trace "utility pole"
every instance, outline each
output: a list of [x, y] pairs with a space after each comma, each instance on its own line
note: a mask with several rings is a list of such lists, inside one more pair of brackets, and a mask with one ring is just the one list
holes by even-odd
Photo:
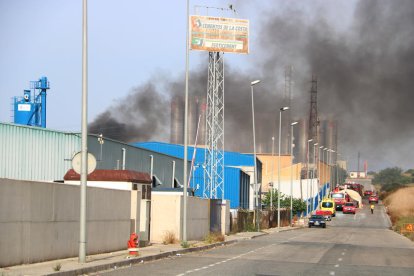
[[361, 177], [360, 176], [360, 151], [358, 151], [357, 167], [357, 178]]
[[82, 110], [81, 133], [81, 168], [80, 181], [81, 179], [80, 188], [80, 227], [79, 250], [79, 263], [86, 263], [86, 231], [87, 233], [86, 224], [86, 209], [87, 195], [86, 191], [87, 187], [87, 157], [88, 152], [87, 149], [87, 116], [88, 82], [88, 66], [87, 45], [88, 40], [87, 31], [87, 0], [83, 0], [83, 13], [82, 36]]

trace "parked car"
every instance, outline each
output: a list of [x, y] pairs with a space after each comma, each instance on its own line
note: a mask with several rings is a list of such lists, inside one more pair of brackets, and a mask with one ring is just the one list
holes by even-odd
[[368, 200], [370, 204], [371, 203], [373, 202], [378, 203], [379, 200], [378, 195], [372, 194], [374, 195], [369, 196]]
[[[336, 215], [336, 206], [335, 201], [330, 198], [324, 198], [321, 202], [320, 206], [320, 210], [323, 211], [330, 212], [330, 215], [333, 217], [337, 216]], [[325, 214], [320, 214], [323, 215]]]
[[347, 202], [343, 207], [343, 212], [344, 214], [348, 213], [355, 214], [356, 212], [356, 207], [354, 203], [352, 202]]
[[316, 210], [315, 213], [317, 215], [322, 215], [326, 221], [331, 221], [332, 219], [332, 212], [328, 210]]
[[369, 196], [373, 194], [373, 191], [371, 190], [365, 190], [364, 192], [364, 196]]
[[310, 228], [313, 226], [318, 226], [324, 228], [326, 228], [326, 224], [324, 216], [320, 215], [312, 215], [309, 220], [308, 225], [309, 229]]

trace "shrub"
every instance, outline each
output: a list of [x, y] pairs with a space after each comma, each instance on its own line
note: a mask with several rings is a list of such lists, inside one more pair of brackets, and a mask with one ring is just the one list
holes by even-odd
[[60, 271], [62, 266], [61, 265], [60, 263], [57, 263], [53, 268], [54, 271]]
[[165, 245], [169, 244], [173, 244], [177, 243], [178, 240], [177, 239], [174, 232], [172, 231], [166, 231], [163, 237], [163, 244]]
[[257, 230], [256, 225], [255, 227], [255, 223], [247, 223], [247, 224], [244, 230], [247, 232], [256, 232]]
[[208, 243], [209, 244], [219, 242], [223, 242], [225, 239], [224, 235], [223, 235], [219, 232], [211, 232], [204, 238], [204, 242]]

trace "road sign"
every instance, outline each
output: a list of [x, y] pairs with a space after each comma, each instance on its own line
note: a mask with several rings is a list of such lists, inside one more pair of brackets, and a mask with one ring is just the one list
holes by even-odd
[[194, 15], [190, 17], [190, 48], [193, 50], [198, 50], [212, 52], [221, 52], [236, 53], [249, 54], [249, 21], [244, 19], [228, 18], [205, 16], [198, 16]]

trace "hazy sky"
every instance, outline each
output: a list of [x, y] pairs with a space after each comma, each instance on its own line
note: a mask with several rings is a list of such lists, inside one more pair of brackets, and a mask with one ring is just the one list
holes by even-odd
[[[404, 40], [406, 36], [412, 36], [414, 28], [408, 18], [413, 12], [409, 0], [385, 1], [330, 0], [308, 1], [271, 0], [267, 1], [232, 1], [238, 17], [250, 20], [250, 55], [226, 55], [226, 64], [230, 67], [225, 86], [230, 92], [237, 85], [237, 91], [248, 95], [250, 79], [263, 79], [262, 90], [269, 91], [262, 94], [282, 93], [284, 65], [291, 64], [295, 67], [295, 87], [293, 94], [308, 106], [310, 72], [316, 72], [320, 78], [319, 113], [340, 121], [340, 147], [351, 168], [355, 170], [357, 150], [361, 150], [361, 157], [368, 160], [370, 168], [376, 170], [389, 166], [414, 167], [412, 155], [414, 128], [403, 119], [403, 131], [397, 117], [407, 118], [408, 107], [404, 104], [409, 98], [404, 92], [400, 98], [393, 90], [398, 88], [393, 81], [385, 82], [384, 77], [395, 78], [403, 87], [407, 77], [413, 79], [413, 69], [403, 62], [410, 57], [413, 45]], [[89, 0], [89, 122], [93, 121], [102, 113], [123, 105], [141, 93], [142, 87], [152, 84], [184, 82], [186, 1]], [[47, 76], [51, 84], [47, 104], [47, 126], [53, 129], [75, 131], [80, 129], [81, 84], [82, 0], [0, 0], [0, 121], [10, 122], [11, 96], [21, 96], [31, 80], [36, 80], [41, 76]], [[206, 71], [207, 53], [190, 52], [190, 66], [195, 77]], [[227, 8], [228, 1], [190, 1], [191, 15], [196, 5]], [[232, 13], [199, 7], [198, 13], [231, 17]], [[389, 89], [378, 99], [373, 99], [374, 91]], [[390, 106], [392, 110], [384, 110], [381, 117], [377, 111]], [[169, 95], [168, 88], [159, 95]], [[245, 106], [249, 109], [251, 103], [246, 99]], [[264, 97], [256, 103], [270, 101]], [[226, 104], [232, 105], [231, 99], [226, 99]], [[392, 101], [387, 105], [379, 100]], [[384, 73], [388, 67], [392, 74]], [[389, 30], [386, 26], [396, 26]], [[277, 102], [273, 107], [278, 110]]]

